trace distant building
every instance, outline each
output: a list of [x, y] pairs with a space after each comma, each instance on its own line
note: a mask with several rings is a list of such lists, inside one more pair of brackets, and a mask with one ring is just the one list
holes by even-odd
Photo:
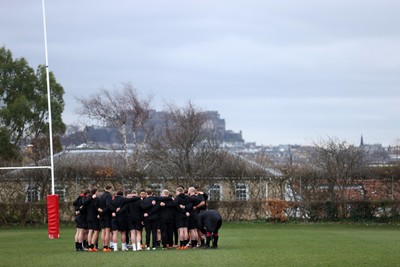
[[[83, 132], [81, 132], [80, 138], [77, 138], [77, 133], [68, 131], [69, 135], [62, 138], [62, 142], [63, 146], [71, 146], [71, 141], [76, 146], [82, 144], [82, 138], [84, 135], [85, 143], [97, 144], [101, 146], [113, 146], [115, 149], [122, 145], [121, 135], [118, 129], [107, 122], [106, 126], [86, 126]], [[225, 119], [222, 119], [217, 111], [204, 111], [207, 120], [203, 127], [206, 129], [215, 130], [221, 143], [244, 143], [244, 140], [242, 136], [242, 132], [237, 133], [231, 130], [226, 130], [226, 126]], [[149, 118], [143, 127], [136, 130], [136, 134], [134, 137], [129, 130], [127, 136], [127, 143], [140, 143], [144, 141], [145, 137], [145, 133], [144, 129], [152, 128], [153, 132], [157, 133], [161, 132], [165, 122], [166, 112], [162, 111], [151, 110]], [[127, 127], [132, 127], [132, 125], [128, 122], [133, 120], [128, 120]], [[74, 140], [71, 140], [68, 136], [74, 136]]]

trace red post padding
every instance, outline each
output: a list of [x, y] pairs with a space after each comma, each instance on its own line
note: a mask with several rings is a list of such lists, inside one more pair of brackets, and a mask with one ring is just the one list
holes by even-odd
[[58, 195], [56, 194], [54, 195], [48, 195], [47, 198], [47, 205], [48, 225], [48, 238], [50, 239], [54, 239], [59, 238], [59, 214]]

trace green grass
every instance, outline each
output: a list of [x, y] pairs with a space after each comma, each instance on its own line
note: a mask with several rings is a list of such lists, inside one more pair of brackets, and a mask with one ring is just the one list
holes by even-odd
[[220, 234], [220, 246], [219, 250], [161, 251], [128, 252], [108, 253], [93, 253], [75, 252], [73, 238], [75, 230], [71, 227], [63, 226], [61, 230], [61, 239], [47, 240], [47, 228], [14, 228], [0, 229], [0, 266], [131, 266], [240, 266], [244, 267], [251, 266], [400, 266], [400, 227], [393, 225], [371, 225], [315, 224], [269, 224], [253, 223], [227, 223], [223, 225]]

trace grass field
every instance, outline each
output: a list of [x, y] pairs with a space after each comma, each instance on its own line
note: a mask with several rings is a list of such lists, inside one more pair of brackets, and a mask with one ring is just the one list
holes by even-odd
[[252, 266], [400, 266], [400, 227], [393, 225], [371, 225], [315, 224], [269, 224], [252, 222], [250, 223], [227, 223], [223, 225], [220, 234], [219, 250], [201, 250], [179, 251], [173, 250], [165, 251], [161, 250], [157, 251], [98, 253], [75, 252], [73, 237], [75, 229], [68, 226], [61, 227], [61, 239], [47, 240], [47, 228], [0, 228], [0, 266], [151, 266], [239, 266], [243, 267]]

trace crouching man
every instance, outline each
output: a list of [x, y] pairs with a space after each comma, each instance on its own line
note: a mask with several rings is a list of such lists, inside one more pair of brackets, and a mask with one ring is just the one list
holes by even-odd
[[200, 229], [202, 233], [206, 235], [206, 243], [204, 248], [210, 248], [211, 237], [213, 241], [212, 246], [215, 250], [218, 246], [219, 233], [218, 232], [222, 225], [222, 218], [218, 211], [214, 210], [209, 210], [205, 211], [201, 211], [197, 219], [198, 225], [198, 229]]

